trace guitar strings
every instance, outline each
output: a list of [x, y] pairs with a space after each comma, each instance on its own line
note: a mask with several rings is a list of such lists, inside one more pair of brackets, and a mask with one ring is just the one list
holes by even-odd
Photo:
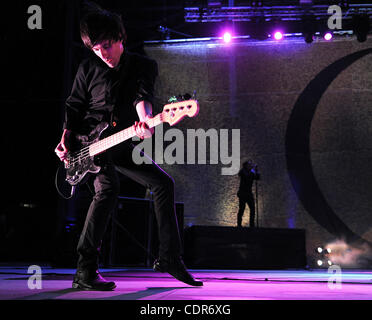
[[[84, 160], [90, 157], [91, 157], [90, 152], [90, 148], [93, 144], [80, 149], [80, 150], [69, 155], [67, 159], [68, 161], [68, 167], [74, 166], [77, 163], [79, 163]], [[131, 137], [131, 133], [129, 132], [127, 135], [124, 131], [123, 137], [124, 141]], [[97, 143], [98, 148], [101, 146], [105, 147], [105, 142], [101, 142], [105, 140], [103, 140], [97, 141]]]
[[[75, 166], [76, 163], [79, 163], [84, 160], [90, 157], [91, 157], [90, 152], [90, 147], [95, 144], [92, 144], [85, 147], [84, 147], [78, 151], [71, 153], [67, 158], [68, 162], [67, 167], [68, 168], [72, 166]], [[117, 133], [115, 134], [123, 134], [123, 141], [127, 140], [128, 138], [133, 137], [132, 133], [136, 134], [134, 129], [135, 128], [131, 127]], [[152, 127], [155, 125], [155, 117], [151, 119], [150, 119], [148, 124]], [[100, 144], [105, 144], [104, 140], [108, 138], [104, 139], [96, 142], [98, 146]], [[163, 115], [161, 112], [159, 115], [158, 113], [159, 119], [162, 123], [163, 121]], [[128, 133], [125, 132], [125, 130], [128, 130]], [[115, 135], [108, 137], [109, 138], [114, 136]]]

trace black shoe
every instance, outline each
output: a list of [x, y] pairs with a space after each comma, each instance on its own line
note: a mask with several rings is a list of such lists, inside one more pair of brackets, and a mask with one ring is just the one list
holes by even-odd
[[167, 260], [159, 259], [155, 260], [153, 267], [154, 271], [158, 271], [163, 273], [166, 272], [168, 273], [178, 280], [190, 285], [195, 286], [203, 286], [203, 282], [201, 281], [194, 280], [190, 273], [187, 271], [185, 266], [181, 258], [175, 258], [173, 259]]
[[73, 281], [72, 287], [76, 289], [88, 290], [107, 291], [113, 290], [116, 286], [114, 282], [110, 282], [104, 279], [100, 274], [98, 270], [93, 271], [83, 270], [78, 270], [75, 275]]

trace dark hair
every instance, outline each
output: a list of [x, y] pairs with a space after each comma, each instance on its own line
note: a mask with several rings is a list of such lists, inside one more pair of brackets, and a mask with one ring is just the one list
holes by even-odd
[[125, 45], [126, 37], [126, 32], [120, 15], [103, 9], [96, 5], [89, 7], [86, 13], [81, 20], [80, 25], [80, 32], [81, 38], [84, 44], [87, 48], [91, 49], [98, 43], [104, 40], [110, 40], [117, 41], [121, 40]]

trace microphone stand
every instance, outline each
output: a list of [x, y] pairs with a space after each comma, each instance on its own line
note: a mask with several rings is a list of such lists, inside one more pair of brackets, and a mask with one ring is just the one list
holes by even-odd
[[[258, 206], [258, 181], [256, 178], [255, 183], [255, 203], [256, 219], [256, 223], [257, 229], [259, 226], [259, 218], [258, 213], [259, 215]], [[255, 172], [256, 176], [258, 174], [257, 165], [255, 167]]]
[[258, 210], [258, 182], [256, 179], [255, 183], [256, 193], [256, 200], [255, 198], [256, 204], [256, 219], [257, 223], [256, 224], [257, 228], [259, 227]]

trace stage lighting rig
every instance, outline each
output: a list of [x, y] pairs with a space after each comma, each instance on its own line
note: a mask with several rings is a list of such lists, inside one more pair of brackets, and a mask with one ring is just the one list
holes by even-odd
[[168, 40], [171, 38], [171, 34], [175, 34], [176, 36], [180, 36], [186, 38], [191, 38], [192, 36], [188, 34], [183, 33], [172, 29], [165, 26], [158, 26], [158, 32], [160, 32], [163, 36], [163, 40]]
[[357, 14], [353, 16], [352, 21], [353, 28], [353, 32], [356, 36], [358, 41], [362, 42], [366, 41], [370, 28], [370, 20], [368, 15], [366, 14]]
[[[322, 35], [325, 28], [332, 30], [333, 36], [346, 35], [354, 33], [357, 37], [358, 41], [365, 41], [369, 31], [369, 26], [372, 15], [372, 3], [366, 3], [362, 1], [348, 1], [344, 0], [336, 1], [311, 0], [283, 1], [276, 0], [248, 1], [217, 1], [218, 5], [215, 5], [213, 1], [192, 1], [192, 6], [184, 8], [185, 18], [185, 23], [210, 23], [210, 26], [219, 22], [230, 21], [235, 23], [239, 32], [235, 34], [236, 37], [249, 35], [252, 39], [256, 38], [257, 30], [264, 30], [269, 35], [276, 21], [280, 21], [280, 28], [285, 29], [286, 36], [303, 36], [306, 43], [311, 43], [318, 34]], [[341, 10], [341, 14], [342, 24], [329, 26], [330, 21], [336, 21], [337, 17], [332, 18], [337, 14], [329, 12], [330, 6], [335, 6]], [[264, 40], [267, 37], [259, 37]]]
[[330, 258], [330, 255], [332, 251], [331, 248], [318, 247], [317, 246], [316, 251], [319, 256], [316, 262], [319, 267], [326, 266], [330, 266], [333, 264]]

